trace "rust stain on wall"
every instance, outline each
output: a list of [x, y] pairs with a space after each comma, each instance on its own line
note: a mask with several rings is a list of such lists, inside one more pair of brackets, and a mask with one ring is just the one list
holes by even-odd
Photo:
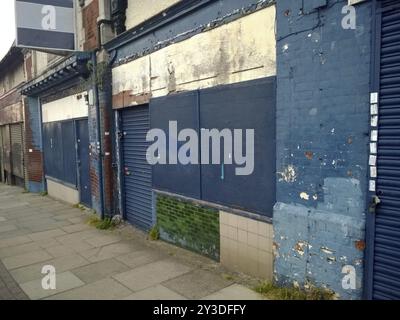
[[136, 95], [132, 95], [132, 91], [124, 91], [117, 94], [113, 95], [113, 108], [116, 109], [120, 109], [125, 107], [141, 105], [146, 104], [148, 104], [150, 100], [152, 95], [149, 93], [140, 94]]

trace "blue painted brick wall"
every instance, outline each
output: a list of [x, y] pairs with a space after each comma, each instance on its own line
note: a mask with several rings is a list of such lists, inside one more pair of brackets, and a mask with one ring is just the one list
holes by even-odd
[[[356, 5], [357, 30], [344, 30], [340, 25], [344, 16], [341, 12], [347, 1], [329, 0], [327, 6], [319, 9], [302, 10], [302, 0], [278, 0], [277, 5], [277, 172], [278, 176], [277, 191], [277, 204], [274, 210], [274, 224], [276, 253], [275, 268], [276, 280], [284, 284], [308, 283], [331, 289], [342, 299], [356, 299], [361, 297], [362, 290], [366, 203], [369, 142], [369, 106], [371, 46], [371, 27], [372, 13], [370, 1]], [[355, 266], [357, 273], [357, 290], [344, 290], [342, 286], [342, 268], [347, 265]]]

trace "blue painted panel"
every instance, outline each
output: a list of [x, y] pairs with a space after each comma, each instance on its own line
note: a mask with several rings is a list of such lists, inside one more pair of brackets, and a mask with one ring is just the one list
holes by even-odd
[[73, 185], [77, 185], [77, 165], [76, 161], [75, 134], [74, 124], [73, 121], [61, 122], [62, 146], [62, 157], [63, 155], [62, 164], [62, 172], [61, 176], [64, 178], [62, 180]]
[[[188, 128], [193, 129], [198, 133], [199, 129], [198, 102], [198, 91], [185, 93], [154, 99], [150, 103], [151, 117], [151, 129], [162, 129], [167, 135], [167, 150], [169, 150], [169, 121], [176, 121], [178, 126], [178, 131]], [[153, 187], [160, 190], [163, 190], [195, 198], [200, 199], [200, 166], [195, 164], [184, 165], [180, 164], [158, 165], [153, 166]], [[178, 147], [182, 146], [183, 142], [179, 142]], [[170, 162], [167, 156], [168, 164]]]
[[77, 184], [76, 158], [75, 139], [74, 126], [73, 121], [68, 121], [64, 122], [55, 122], [43, 124], [43, 144], [45, 168], [45, 175], [76, 186]]
[[[194, 129], [200, 139], [202, 129], [229, 129], [233, 137], [233, 129], [243, 129], [243, 154], [246, 149], [245, 129], [253, 129], [255, 133], [254, 158], [254, 171], [248, 175], [238, 176], [235, 170], [243, 165], [221, 163], [216, 165], [208, 164], [197, 165], [193, 164], [185, 165], [179, 164], [157, 165], [153, 167], [153, 187], [162, 190], [257, 213], [271, 217], [275, 198], [275, 94], [276, 90], [275, 77], [238, 84], [223, 86], [211, 89], [174, 95], [151, 100], [151, 127], [161, 129], [168, 134], [168, 125], [170, 121], [178, 121], [178, 132], [183, 129]], [[224, 152], [222, 143], [220, 152], [222, 160]], [[185, 142], [178, 142], [179, 149]], [[167, 150], [169, 150], [168, 136], [167, 134]], [[199, 142], [199, 155], [201, 146]], [[231, 157], [235, 158], [232, 151]]]
[[[200, 92], [200, 118], [201, 128], [222, 130], [230, 129], [233, 137], [233, 130], [241, 129], [243, 145], [242, 154], [246, 155], [246, 129], [254, 130], [254, 146], [249, 148], [254, 150], [254, 154], [250, 153], [246, 156], [254, 158], [254, 170], [248, 175], [238, 175], [236, 169], [245, 167], [235, 163], [236, 159], [233, 150], [231, 156], [234, 164], [202, 165], [202, 199], [211, 202], [219, 203], [228, 206], [253, 212], [272, 217], [273, 207], [275, 203], [275, 134], [276, 86], [275, 77], [266, 79], [253, 81], [205, 90]], [[225, 152], [223, 143], [221, 143], [221, 160]], [[250, 166], [250, 161], [245, 165]]]

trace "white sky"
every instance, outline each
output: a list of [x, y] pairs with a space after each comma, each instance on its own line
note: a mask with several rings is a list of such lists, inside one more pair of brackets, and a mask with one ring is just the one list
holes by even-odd
[[8, 51], [12, 44], [15, 39], [15, 21], [14, 4], [14, 0], [0, 0], [0, 61]]

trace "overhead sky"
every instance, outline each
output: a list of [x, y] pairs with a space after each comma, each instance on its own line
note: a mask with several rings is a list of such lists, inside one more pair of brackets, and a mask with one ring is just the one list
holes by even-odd
[[1, 0], [0, 9], [0, 60], [2, 59], [9, 49], [15, 39], [15, 19], [14, 4], [14, 0]]

